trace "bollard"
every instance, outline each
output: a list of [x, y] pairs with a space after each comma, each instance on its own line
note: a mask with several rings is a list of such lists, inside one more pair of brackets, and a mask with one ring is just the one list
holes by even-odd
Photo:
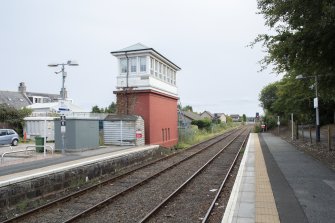
[[312, 136], [312, 129], [310, 125], [309, 126], [309, 138], [311, 142], [311, 145], [313, 143]]
[[304, 125], [302, 125], [302, 139], [304, 142]]
[[331, 139], [332, 135], [331, 132], [331, 128], [329, 124], [328, 127], [328, 148], [330, 152], [332, 150], [331, 145]]

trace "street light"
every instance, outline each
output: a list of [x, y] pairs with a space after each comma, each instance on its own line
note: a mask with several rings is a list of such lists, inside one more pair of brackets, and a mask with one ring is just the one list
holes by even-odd
[[62, 73], [62, 95], [61, 95], [63, 102], [65, 99], [65, 90], [64, 88], [65, 80], [67, 73], [65, 71], [65, 65], [72, 66], [76, 66], [80, 65], [75, 61], [73, 60], [69, 60], [69, 61], [66, 62], [68, 63], [63, 63], [59, 64], [55, 63], [48, 64], [49, 67], [56, 67], [60, 66], [62, 67], [60, 71], [58, 72], [54, 72], [57, 74]]
[[[65, 69], [65, 65], [72, 66], [77, 66], [79, 65], [76, 61], [72, 60], [70, 60], [66, 62], [68, 63], [63, 63], [59, 64], [55, 63], [48, 64], [49, 67], [56, 67], [61, 66], [61, 70], [57, 72], [54, 72], [57, 74], [62, 73], [62, 93], [61, 98], [62, 96], [62, 102], [60, 103], [64, 103], [65, 97], [65, 91], [64, 87], [66, 74]], [[62, 154], [65, 154], [65, 141], [64, 139], [66, 130], [65, 121], [65, 116], [63, 113], [61, 116], [61, 129], [60, 127], [62, 138]], [[45, 143], [46, 145], [46, 140]]]
[[315, 94], [314, 103], [314, 107], [316, 110], [316, 142], [320, 142], [320, 130], [319, 115], [318, 100], [318, 96], [317, 81], [318, 81], [317, 77], [318, 77], [317, 75], [313, 76], [307, 76], [299, 75], [295, 77], [297, 78], [296, 79], [313, 78], [314, 76], [315, 80]]

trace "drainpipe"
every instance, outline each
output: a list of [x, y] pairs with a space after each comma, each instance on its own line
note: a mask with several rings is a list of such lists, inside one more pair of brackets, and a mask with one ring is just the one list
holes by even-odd
[[129, 59], [126, 51], [125, 54], [127, 61], [127, 68], [126, 83], [126, 112], [127, 116], [129, 112], [128, 109], [128, 91], [129, 83], [128, 85], [129, 73]]

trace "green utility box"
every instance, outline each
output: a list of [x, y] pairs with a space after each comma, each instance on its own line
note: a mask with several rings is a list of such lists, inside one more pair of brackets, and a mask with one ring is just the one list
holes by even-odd
[[44, 153], [44, 137], [36, 136], [35, 138], [36, 152], [42, 153], [43, 151]]

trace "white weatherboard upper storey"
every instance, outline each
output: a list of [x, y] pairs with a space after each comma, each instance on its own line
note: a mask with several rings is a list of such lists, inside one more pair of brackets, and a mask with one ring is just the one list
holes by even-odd
[[180, 68], [172, 62], [153, 49], [146, 46], [140, 43], [128, 47], [111, 53], [118, 58], [117, 89], [122, 89], [127, 87], [131, 87], [135, 90], [153, 90], [173, 96], [177, 97], [176, 72], [180, 70]]

